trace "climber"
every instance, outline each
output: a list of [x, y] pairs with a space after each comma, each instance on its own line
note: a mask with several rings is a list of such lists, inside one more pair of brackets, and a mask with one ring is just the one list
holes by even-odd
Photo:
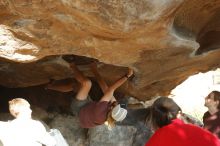
[[[73, 114], [77, 114], [79, 117], [81, 127], [85, 128], [89, 128], [104, 124], [104, 123], [108, 125], [108, 128], [112, 128], [114, 125], [115, 121], [121, 121], [125, 118], [127, 114], [127, 110], [121, 107], [118, 103], [113, 95], [116, 89], [120, 87], [123, 83], [127, 81], [127, 79], [133, 75], [133, 70], [129, 69], [127, 74], [119, 79], [114, 83], [110, 86], [109, 87], [100, 75], [97, 69], [97, 65], [95, 62], [90, 65], [91, 70], [95, 76], [96, 79], [104, 94], [99, 101], [93, 101], [89, 100], [88, 95], [90, 90], [92, 86], [92, 84], [91, 80], [84, 76], [83, 74], [72, 61], [69, 64], [73, 71], [74, 77], [80, 85], [79, 89], [77, 92], [76, 97], [72, 99], [71, 108]], [[73, 87], [70, 85], [64, 85], [54, 84], [53, 82], [47, 85], [48, 89], [51, 89], [65, 92], [70, 90]]]

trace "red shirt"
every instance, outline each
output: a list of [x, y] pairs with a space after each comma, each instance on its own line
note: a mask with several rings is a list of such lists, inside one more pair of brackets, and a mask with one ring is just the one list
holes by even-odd
[[218, 111], [218, 112], [212, 115], [208, 112], [205, 113], [203, 117], [204, 129], [210, 130], [209, 131], [217, 136], [218, 136], [219, 140], [220, 138], [220, 111]]
[[106, 101], [102, 101], [100, 102], [91, 102], [87, 104], [83, 107], [81, 109], [79, 113], [80, 126], [84, 128], [90, 128], [94, 127], [98, 125], [104, 124], [105, 120], [106, 122], [108, 112], [109, 112], [111, 105], [111, 103]]
[[217, 137], [210, 133], [210, 132], [203, 129], [194, 125], [190, 124], [186, 124], [182, 121], [178, 119], [176, 119], [172, 121], [172, 123], [157, 130], [154, 134], [146, 144], [145, 146], [220, 146], [220, 142]]

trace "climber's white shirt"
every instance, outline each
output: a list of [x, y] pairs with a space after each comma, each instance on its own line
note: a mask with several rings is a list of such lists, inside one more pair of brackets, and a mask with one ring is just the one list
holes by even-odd
[[0, 138], [4, 146], [42, 146], [42, 144], [49, 146], [54, 146], [56, 142], [55, 141], [51, 136], [47, 133], [45, 128], [41, 122], [31, 119], [26, 119], [18, 118], [8, 122], [1, 122], [0, 125]]

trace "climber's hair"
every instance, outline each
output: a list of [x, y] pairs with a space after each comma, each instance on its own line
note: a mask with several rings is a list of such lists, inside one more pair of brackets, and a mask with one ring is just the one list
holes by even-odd
[[22, 98], [14, 98], [16, 99], [11, 99], [13, 100], [9, 101], [9, 110], [12, 116], [13, 115], [15, 117], [17, 117], [19, 115], [23, 108], [30, 108], [30, 105], [28, 101]]
[[107, 119], [105, 123], [107, 125], [109, 130], [113, 129], [115, 126], [115, 124], [116, 120], [114, 119], [113, 118], [111, 115], [113, 108], [118, 104], [116, 101], [112, 103], [108, 113], [107, 115]]

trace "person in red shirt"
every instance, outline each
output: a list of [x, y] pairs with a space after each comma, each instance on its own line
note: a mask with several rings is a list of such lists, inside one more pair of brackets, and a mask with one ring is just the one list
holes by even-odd
[[[106, 123], [108, 127], [109, 128], [110, 128], [114, 127], [114, 123], [117, 121], [121, 121], [125, 118], [127, 114], [127, 110], [121, 107], [117, 102], [113, 94], [114, 94], [115, 90], [121, 86], [121, 85], [127, 81], [127, 79], [133, 75], [133, 70], [129, 68], [127, 74], [123, 76], [112, 84], [111, 86], [108, 86], [106, 82], [104, 80], [100, 75], [97, 69], [97, 65], [94, 61], [91, 65], [90, 63], [91, 70], [95, 76], [96, 79], [104, 94], [99, 101], [93, 101], [89, 100], [88, 95], [89, 97], [89, 92], [92, 86], [92, 83], [90, 79], [83, 75], [83, 74], [72, 61], [69, 64], [73, 71], [74, 77], [80, 85], [79, 91], [78, 89], [75, 99], [74, 97], [71, 104], [71, 109], [73, 113], [74, 114], [79, 116], [79, 120], [81, 128], [91, 128]], [[63, 82], [55, 82], [47, 85], [47, 89], [58, 90], [56, 91], [66, 92], [71, 90], [73, 86], [72, 83], [66, 84], [61, 83]]]
[[205, 105], [208, 109], [208, 111], [204, 113], [203, 120], [204, 125], [204, 129], [208, 130], [219, 138], [220, 138], [220, 92], [216, 91], [212, 91], [205, 99]]
[[150, 115], [150, 121], [152, 128], [155, 132], [149, 140], [145, 145], [146, 146], [220, 146], [220, 142], [219, 142], [218, 138], [208, 131], [201, 128], [192, 124], [188, 124], [184, 123], [181, 119], [181, 109], [171, 98], [165, 97], [160, 97], [154, 102], [151, 108]]

